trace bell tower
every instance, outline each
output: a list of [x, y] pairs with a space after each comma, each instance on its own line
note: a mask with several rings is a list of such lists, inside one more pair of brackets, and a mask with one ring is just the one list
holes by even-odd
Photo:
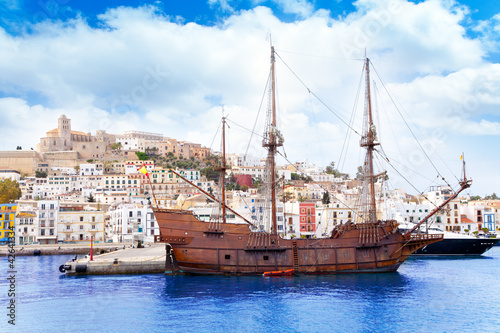
[[61, 115], [58, 120], [58, 131], [59, 137], [65, 139], [69, 142], [71, 141], [71, 120], [66, 117], [65, 115]]

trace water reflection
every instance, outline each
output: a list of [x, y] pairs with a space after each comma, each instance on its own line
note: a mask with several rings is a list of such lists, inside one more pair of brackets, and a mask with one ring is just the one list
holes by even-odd
[[277, 295], [294, 294], [301, 294], [306, 295], [311, 293], [320, 294], [328, 294], [345, 298], [367, 297], [380, 297], [380, 295], [395, 295], [406, 292], [411, 283], [407, 277], [398, 273], [382, 273], [380, 274], [355, 274], [333, 275], [304, 275], [289, 277], [280, 277], [266, 278], [259, 276], [205, 276], [187, 275], [165, 276], [165, 288], [162, 296], [166, 298], [175, 298], [226, 297], [231, 298], [237, 296], [255, 296], [261, 294], [273, 294]]

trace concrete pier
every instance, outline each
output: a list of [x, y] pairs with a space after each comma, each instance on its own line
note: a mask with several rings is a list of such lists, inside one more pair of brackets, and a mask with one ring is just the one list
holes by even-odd
[[167, 254], [166, 256], [165, 244], [155, 244], [142, 248], [128, 248], [94, 256], [91, 262], [89, 254], [85, 258], [69, 261], [60, 266], [60, 272], [69, 275], [97, 275], [120, 274], [136, 274], [161, 273], [165, 273]]
[[[86, 243], [80, 244], [52, 244], [22, 245], [13, 247], [15, 256], [51, 255], [80, 254], [89, 254], [91, 249], [90, 242]], [[93, 254], [114, 251], [120, 249], [132, 247], [131, 243], [97, 243], [93, 244]], [[7, 246], [0, 246], [0, 256], [7, 256], [11, 248]]]

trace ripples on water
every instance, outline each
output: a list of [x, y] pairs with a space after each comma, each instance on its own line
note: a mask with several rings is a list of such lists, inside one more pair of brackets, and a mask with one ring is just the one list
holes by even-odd
[[[498, 276], [500, 269], [500, 247], [495, 247], [482, 257], [476, 258], [457, 257], [453, 258], [411, 258], [401, 266], [397, 273], [264, 278], [256, 276], [248, 277], [139, 275], [90, 276], [68, 277], [58, 272], [58, 267], [72, 256], [16, 257], [17, 324], [14, 330], [7, 323], [5, 306], [0, 324], [1, 332], [59, 332], [74, 331], [115, 332], [276, 332], [284, 331], [291, 332], [494, 332], [500, 331], [500, 307], [497, 300], [500, 283]], [[2, 305], [7, 304], [7, 284], [4, 279], [0, 283]]]

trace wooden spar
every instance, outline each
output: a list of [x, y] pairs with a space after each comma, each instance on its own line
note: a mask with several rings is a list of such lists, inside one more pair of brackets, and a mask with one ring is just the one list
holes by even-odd
[[221, 173], [222, 201], [222, 205], [223, 223], [226, 223], [226, 208], [225, 187], [226, 166], [225, 151], [225, 117], [222, 118], [223, 126], [223, 133], [222, 137], [223, 143], [223, 153], [222, 160]]
[[[172, 172], [186, 182], [200, 191], [205, 195], [211, 199], [219, 203], [220, 204], [222, 204], [220, 200], [219, 200], [209, 193], [190, 181], [184, 177], [174, 170], [170, 169], [168, 170]], [[255, 227], [256, 226], [238, 213], [229, 207], [226, 206], [226, 209], [230, 211], [242, 219], [248, 224]]]
[[[276, 200], [275, 177], [275, 156], [277, 148], [276, 145], [276, 132], [272, 132], [270, 136], [270, 142], [268, 155], [270, 160], [271, 176], [271, 204], [272, 230], [272, 234], [277, 234]], [[275, 59], [274, 46], [271, 46], [271, 67], [272, 89], [272, 128], [276, 130], [276, 112], [275, 89]]]
[[[449, 198], [443, 202], [443, 203], [433, 210], [424, 218], [418, 223], [409, 231], [404, 234], [406, 235], [410, 234], [414, 231], [424, 223], [452, 200], [456, 198], [458, 195], [460, 193], [471, 186], [472, 181], [464, 179], [464, 180], [460, 181], [461, 188]], [[465, 172], [464, 170], [464, 174], [465, 176]]]
[[374, 175], [373, 164], [373, 155], [374, 147], [380, 144], [375, 142], [375, 137], [372, 113], [371, 98], [370, 84], [369, 65], [369, 58], [366, 58], [365, 69], [366, 67], [366, 96], [368, 119], [368, 128], [366, 134], [362, 139], [361, 143], [361, 147], [366, 147], [367, 151], [368, 172], [364, 175], [369, 178], [370, 196], [370, 201], [369, 208], [368, 221], [374, 222], [378, 219], [376, 217], [376, 213], [375, 182], [376, 176]]

